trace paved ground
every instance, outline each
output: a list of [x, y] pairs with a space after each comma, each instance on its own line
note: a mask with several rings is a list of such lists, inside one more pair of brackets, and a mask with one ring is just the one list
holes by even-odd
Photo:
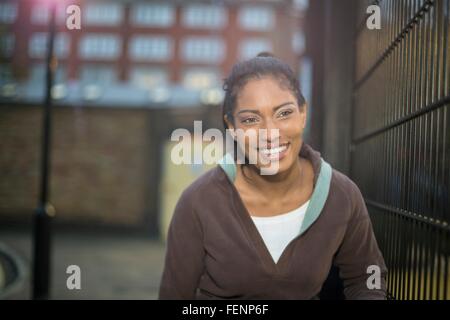
[[[156, 299], [164, 260], [164, 245], [157, 241], [141, 236], [116, 233], [92, 232], [59, 231], [53, 236], [52, 279], [52, 299]], [[30, 267], [32, 243], [30, 230], [0, 230], [0, 243], [10, 248], [23, 260], [28, 274], [21, 289], [12, 296], [13, 299], [30, 299]], [[66, 286], [67, 277], [66, 268], [70, 265], [78, 265], [81, 270], [81, 290], [68, 290]]]

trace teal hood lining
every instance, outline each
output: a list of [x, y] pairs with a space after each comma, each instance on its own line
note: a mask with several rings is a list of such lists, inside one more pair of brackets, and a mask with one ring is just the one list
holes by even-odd
[[[317, 219], [321, 213], [325, 205], [329, 192], [332, 174], [332, 167], [321, 157], [321, 163], [320, 170], [307, 210], [306, 210], [304, 219], [301, 227], [300, 234], [304, 233]], [[218, 163], [218, 164], [226, 174], [229, 180], [233, 183], [236, 177], [236, 166], [233, 158], [228, 152]]]

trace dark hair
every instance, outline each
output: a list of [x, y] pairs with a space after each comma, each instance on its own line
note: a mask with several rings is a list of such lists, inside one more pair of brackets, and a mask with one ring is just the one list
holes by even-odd
[[[265, 76], [270, 76], [277, 80], [282, 88], [285, 88], [291, 91], [296, 98], [299, 106], [301, 108], [305, 105], [306, 101], [300, 90], [299, 82], [293, 71], [288, 64], [275, 57], [270, 52], [262, 52], [253, 58], [242, 62], [239, 62], [233, 66], [232, 70], [228, 77], [224, 80], [223, 88], [225, 92], [225, 96], [222, 109], [222, 119], [226, 115], [229, 121], [234, 122], [233, 116], [233, 112], [236, 106], [238, 94], [248, 81], [252, 79], [259, 79]], [[223, 120], [225, 129], [228, 129], [227, 123]]]

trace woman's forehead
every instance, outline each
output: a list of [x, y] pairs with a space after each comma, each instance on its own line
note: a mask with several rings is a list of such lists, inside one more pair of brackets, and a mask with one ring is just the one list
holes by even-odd
[[246, 83], [244, 87], [240, 91], [237, 98], [237, 107], [241, 108], [244, 107], [251, 107], [255, 108], [272, 107], [291, 101], [295, 102], [295, 98], [290, 90], [286, 88], [283, 88], [277, 80], [270, 77], [266, 77], [258, 79], [253, 79]]

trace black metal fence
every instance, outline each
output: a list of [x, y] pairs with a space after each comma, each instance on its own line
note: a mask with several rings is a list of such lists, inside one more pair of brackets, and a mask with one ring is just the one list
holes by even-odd
[[[389, 269], [387, 284], [390, 297], [396, 299], [450, 299], [450, 202], [449, 198], [450, 172], [450, 0], [390, 0], [370, 1], [358, 0], [359, 17], [355, 35], [356, 59], [352, 114], [351, 177], [359, 186], [365, 198], [379, 243]], [[381, 7], [381, 30], [369, 30], [366, 25], [366, 9], [371, 3]]]

